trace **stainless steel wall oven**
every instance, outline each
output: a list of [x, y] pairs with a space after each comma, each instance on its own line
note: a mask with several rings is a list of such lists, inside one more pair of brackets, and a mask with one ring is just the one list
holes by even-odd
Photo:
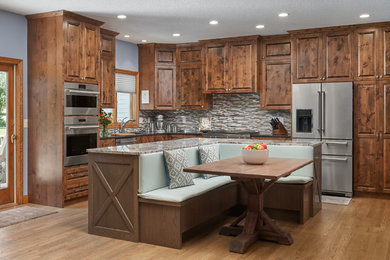
[[99, 95], [99, 90], [98, 85], [94, 85], [84, 84], [65, 82], [64, 88], [65, 90], [65, 98], [64, 103], [65, 107], [64, 114], [65, 116], [70, 115], [99, 115], [98, 107]]

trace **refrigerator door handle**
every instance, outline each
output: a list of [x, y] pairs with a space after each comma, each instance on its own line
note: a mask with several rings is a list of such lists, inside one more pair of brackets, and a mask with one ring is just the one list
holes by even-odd
[[323, 155], [322, 159], [324, 160], [337, 161], [346, 161], [349, 159], [346, 157], [341, 158], [337, 157], [324, 157]]
[[322, 130], [322, 93], [321, 91], [317, 91], [318, 95], [318, 127], [317, 129], [320, 133]]
[[321, 106], [322, 113], [321, 118], [322, 132], [325, 133], [325, 108], [326, 110], [325, 105], [325, 91], [321, 91], [321, 99], [322, 97], [321, 101], [322, 107]]

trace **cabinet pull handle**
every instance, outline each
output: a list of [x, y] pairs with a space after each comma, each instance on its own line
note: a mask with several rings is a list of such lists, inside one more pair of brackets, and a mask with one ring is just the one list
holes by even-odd
[[317, 91], [318, 93], [318, 107], [319, 105], [318, 110], [318, 127], [317, 129], [320, 133], [322, 130], [322, 112], [321, 114], [322, 106], [322, 95], [321, 91]]

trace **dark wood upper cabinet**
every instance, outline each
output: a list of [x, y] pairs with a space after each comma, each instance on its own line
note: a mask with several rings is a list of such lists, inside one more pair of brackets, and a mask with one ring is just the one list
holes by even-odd
[[291, 109], [291, 91], [292, 87], [291, 82], [291, 40], [289, 35], [279, 35], [277, 36], [271, 36], [263, 37], [261, 41], [261, 72], [260, 79], [261, 77], [260, 92], [260, 107], [266, 109]]
[[100, 29], [100, 48], [101, 52], [100, 67], [101, 74], [100, 79], [100, 102], [102, 108], [111, 108], [115, 107], [115, 97], [116, 93], [115, 88], [115, 38], [119, 33], [111, 31], [104, 29]]
[[310, 30], [307, 32], [301, 32], [293, 35], [292, 68], [293, 83], [325, 82], [344, 81], [350, 81], [353, 79], [352, 60], [352, 30], [327, 30], [316, 33], [311, 32], [314, 30]]
[[339, 81], [352, 80], [353, 76], [352, 71], [352, 31], [343, 31], [339, 32], [328, 32], [324, 34], [325, 58], [324, 64], [325, 68], [325, 81]]
[[203, 50], [200, 44], [188, 45], [177, 46], [176, 54], [177, 58], [177, 80], [176, 84], [177, 100], [176, 106], [179, 108], [188, 109], [209, 109], [212, 105], [211, 95], [203, 94], [203, 75], [201, 59]]
[[259, 44], [259, 37], [255, 36], [250, 36], [246, 37], [242, 37], [226, 39], [221, 39], [213, 41], [205, 41], [204, 54], [204, 68], [205, 80], [204, 93], [252, 93], [257, 91], [258, 77]]
[[367, 28], [362, 29], [356, 29], [354, 35], [355, 59], [355, 80], [371, 80], [379, 78], [379, 68], [378, 64], [379, 44], [379, 36], [380, 30], [377, 28]]
[[149, 98], [148, 102], [142, 102], [142, 96], [140, 102], [140, 110], [167, 109], [176, 109], [176, 45], [170, 44], [139, 44], [139, 80], [140, 92], [147, 92]]
[[230, 92], [237, 93], [248, 93], [257, 91], [257, 87], [256, 83], [257, 77], [257, 71], [256, 67], [257, 63], [257, 40], [249, 40], [247, 41], [234, 41], [229, 43], [229, 69], [228, 67], [229, 75], [229, 83], [228, 87]]
[[227, 70], [227, 66], [228, 60], [227, 58], [228, 46], [226, 42], [222, 42], [218, 43], [209, 43], [205, 45], [205, 49], [204, 53], [205, 57], [204, 68], [205, 80], [204, 93], [226, 93], [228, 90], [226, 86], [228, 79]]
[[155, 101], [154, 99], [156, 109], [171, 109], [175, 107], [176, 75], [176, 68], [172, 66], [156, 66], [155, 71], [156, 75], [155, 76]]
[[[390, 27], [384, 27], [382, 30], [382, 38], [381, 42], [383, 47], [380, 48], [383, 58], [379, 58], [381, 59], [379, 60], [384, 62], [380, 65], [380, 75], [383, 75], [383, 78], [390, 79]], [[381, 56], [382, 55], [378, 56], [381, 57]]]
[[270, 109], [291, 109], [291, 64], [290, 60], [279, 60], [275, 61], [262, 61], [262, 82], [261, 87], [260, 102], [261, 108]]
[[317, 82], [323, 77], [323, 61], [322, 63], [323, 55], [323, 41], [322, 34], [318, 33], [312, 33], [308, 34], [301, 34], [297, 35], [293, 38], [292, 53], [292, 72], [294, 83], [298, 83]]
[[64, 60], [66, 63], [64, 70], [65, 81], [83, 82], [93, 84], [98, 84], [99, 80], [99, 76], [100, 66], [99, 62], [100, 58], [100, 27], [97, 25], [76, 21], [69, 19], [64, 19]]
[[81, 22], [75, 21], [68, 21], [70, 20], [64, 22], [64, 41], [65, 39], [64, 47], [64, 51], [65, 51], [64, 55], [65, 59], [64, 58], [65, 67], [64, 65], [65, 72], [65, 76], [67, 80], [81, 80], [81, 67], [82, 61], [80, 57], [82, 56], [82, 48], [81, 44], [82, 34], [82, 26]]

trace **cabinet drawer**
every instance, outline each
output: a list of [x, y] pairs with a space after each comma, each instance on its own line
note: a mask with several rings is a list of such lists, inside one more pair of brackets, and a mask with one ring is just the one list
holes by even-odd
[[88, 167], [86, 164], [85, 166], [68, 168], [64, 170], [64, 199], [67, 200], [83, 197], [88, 195]]

